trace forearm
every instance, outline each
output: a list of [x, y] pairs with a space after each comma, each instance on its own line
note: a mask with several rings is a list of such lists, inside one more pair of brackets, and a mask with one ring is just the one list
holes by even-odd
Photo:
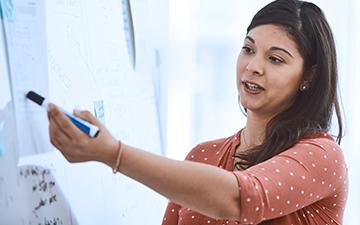
[[[239, 207], [237, 183], [235, 176], [231, 172], [209, 165], [187, 161], [178, 161], [155, 155], [145, 151], [123, 144], [123, 152], [121, 157], [121, 161], [119, 169], [121, 173], [140, 182], [176, 203], [194, 210], [211, 217], [216, 218], [223, 218], [234, 219], [238, 218], [239, 213]], [[112, 167], [114, 166], [114, 160], [108, 160], [107, 164]], [[110, 157], [114, 158], [114, 154]]]
[[[240, 212], [238, 197], [239, 195], [236, 177], [232, 173], [216, 167], [199, 163], [184, 161], [177, 161], [158, 156], [142, 150], [123, 144], [120, 165], [118, 168], [120, 172], [140, 182], [178, 204], [185, 206], [211, 217], [220, 218], [237, 219]], [[112, 168], [116, 165], [119, 144], [111, 135], [106, 128], [93, 117], [90, 112], [86, 112], [76, 113], [76, 115], [100, 127], [103, 131], [95, 138], [91, 138], [86, 135], [77, 128], [64, 113], [59, 110], [55, 105], [49, 104], [49, 130], [51, 143], [59, 149], [67, 160], [71, 162], [81, 162], [93, 160], [104, 162]]]

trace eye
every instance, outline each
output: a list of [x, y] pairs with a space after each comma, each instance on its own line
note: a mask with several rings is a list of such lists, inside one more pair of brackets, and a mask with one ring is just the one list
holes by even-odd
[[283, 61], [281, 58], [273, 56], [270, 56], [269, 58], [271, 62], [275, 63], [276, 64], [284, 63], [284, 59]]
[[255, 53], [254, 50], [253, 51], [250, 47], [244, 46], [242, 48], [242, 52], [244, 52], [246, 54], [251, 54]]

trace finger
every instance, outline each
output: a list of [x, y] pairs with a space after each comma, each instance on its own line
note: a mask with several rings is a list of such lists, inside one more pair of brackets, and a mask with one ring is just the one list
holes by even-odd
[[58, 107], [53, 104], [49, 103], [48, 107], [49, 123], [50, 121], [50, 120], [55, 124], [57, 128], [63, 132], [61, 133], [63, 133], [70, 138], [73, 136], [70, 130], [75, 128], [75, 124], [74, 126], [71, 121]]
[[53, 146], [59, 151], [62, 153], [62, 151], [63, 147], [59, 141], [53, 138], [50, 138], [50, 141]]
[[[55, 132], [61, 132], [65, 135], [70, 139], [72, 139], [72, 137], [65, 133], [66, 132], [62, 130], [54, 119], [51, 115], [51, 113], [49, 112], [46, 114], [48, 115], [49, 127], [49, 132], [51, 136], [52, 134], [51, 135], [50, 131]], [[54, 137], [56, 136], [55, 134]], [[53, 129], [50, 129], [51, 128]], [[60, 131], [57, 131], [58, 130]]]
[[71, 120], [57, 107], [54, 104], [50, 103], [49, 104], [49, 112], [50, 118], [54, 119], [55, 122], [58, 126], [68, 137], [77, 138], [84, 138], [85, 134], [71, 122]]
[[71, 140], [71, 137], [69, 137], [63, 132], [55, 121], [51, 118], [49, 122], [49, 129], [50, 139], [53, 144], [60, 150], [62, 150], [64, 146], [68, 146], [68, 144]]
[[55, 147], [64, 157], [66, 159], [70, 162], [69, 158], [68, 153], [64, 152], [64, 147], [60, 141], [56, 139], [50, 139], [51, 142], [54, 147], [55, 145]]
[[50, 124], [49, 122], [49, 132], [50, 140], [51, 144], [55, 146], [58, 150], [61, 150], [63, 148], [61, 144], [56, 138], [58, 134], [56, 133], [58, 133], [55, 127], [54, 129], [54, 126], [56, 126], [54, 121], [52, 119], [51, 123], [49, 119]]
[[47, 111], [47, 117], [50, 122], [50, 113], [51, 112]]
[[101, 125], [100, 121], [98, 121], [96, 117], [92, 115], [89, 111], [84, 111], [74, 110], [74, 115], [82, 119], [87, 121], [92, 124], [97, 126], [100, 127]]

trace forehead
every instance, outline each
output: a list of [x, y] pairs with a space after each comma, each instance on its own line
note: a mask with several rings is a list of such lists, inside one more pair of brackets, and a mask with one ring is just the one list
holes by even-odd
[[256, 46], [260, 48], [264, 48], [268, 49], [274, 46], [286, 49], [290, 52], [295, 55], [300, 56], [297, 45], [293, 40], [288, 32], [283, 28], [282, 27], [270, 24], [265, 24], [267, 25], [261, 25], [254, 28], [250, 30], [247, 36], [250, 36], [255, 42]]

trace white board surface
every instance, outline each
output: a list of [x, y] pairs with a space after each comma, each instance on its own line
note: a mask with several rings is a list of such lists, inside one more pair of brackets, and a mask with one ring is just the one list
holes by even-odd
[[124, 1], [116, 0], [103, 1], [97, 0], [62, 0], [58, 1], [32, 0], [1, 0], [1, 4], [3, 12], [0, 45], [0, 217], [0, 225], [42, 225], [77, 224], [81, 225], [114, 224], [160, 224], [166, 200], [154, 192], [130, 179], [118, 174], [112, 174], [111, 169], [101, 164], [93, 162], [74, 164], [68, 163], [58, 151], [51, 146], [47, 132], [47, 117], [43, 109], [28, 101], [23, 97], [28, 90], [35, 90], [68, 111], [79, 108], [91, 111], [104, 123], [115, 137], [127, 143], [158, 154], [162, 154], [163, 138], [161, 127], [162, 122], [159, 117], [159, 97], [156, 93], [159, 83], [156, 73], [160, 70], [155, 63], [154, 57], [160, 53], [149, 33], [152, 26], [143, 26], [153, 19], [147, 9], [152, 2], [144, 0], [131, 1], [136, 48], [136, 67], [129, 56], [127, 31], [123, 10]]

